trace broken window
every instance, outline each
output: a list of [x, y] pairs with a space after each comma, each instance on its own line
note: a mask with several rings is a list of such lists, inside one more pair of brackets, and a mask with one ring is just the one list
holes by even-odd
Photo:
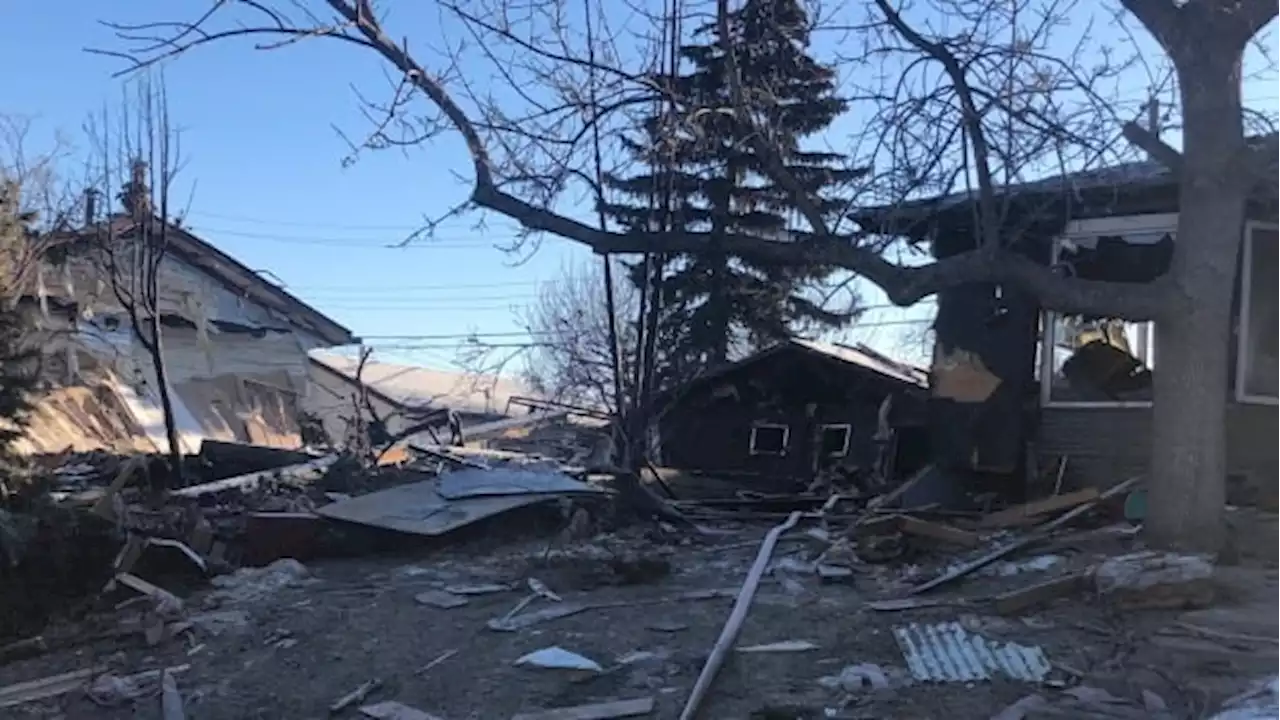
[[785, 454], [789, 438], [789, 426], [780, 424], [758, 424], [752, 427], [750, 439], [749, 452], [753, 455], [781, 455]]
[[1280, 254], [1277, 248], [1278, 233], [1275, 227], [1262, 227], [1251, 225], [1246, 233], [1242, 259], [1240, 320], [1238, 342], [1236, 393], [1239, 400], [1247, 402], [1276, 402], [1279, 370], [1277, 358], [1277, 328], [1279, 322], [1277, 308]]
[[821, 456], [826, 457], [843, 457], [848, 454], [851, 437], [851, 424], [827, 424], [822, 426], [820, 440]]
[[[1040, 372], [1044, 400], [1051, 403], [1119, 404], [1152, 400], [1152, 373], [1154, 365], [1154, 335], [1152, 322], [1130, 322], [1113, 318], [1069, 316], [1045, 312], [1042, 326], [1048, 330], [1042, 344]], [[1116, 282], [1149, 282], [1166, 272], [1172, 256], [1176, 215], [1111, 218], [1076, 222], [1053, 244], [1054, 263], [1070, 275], [1086, 279]]]

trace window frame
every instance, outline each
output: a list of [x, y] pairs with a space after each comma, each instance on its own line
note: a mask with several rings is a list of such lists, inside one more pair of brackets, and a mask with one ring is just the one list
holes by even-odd
[[[748, 451], [751, 456], [759, 456], [780, 457], [786, 455], [790, 440], [790, 428], [788, 424], [774, 423], [753, 423], [750, 433]], [[782, 429], [782, 438], [781, 449], [777, 452], [759, 450], [757, 447], [757, 431], [763, 429]]]
[[844, 440], [841, 450], [830, 453], [823, 453], [822, 457], [831, 458], [840, 458], [847, 457], [851, 448], [852, 430], [852, 423], [828, 423], [820, 426], [819, 445], [820, 452], [825, 445], [825, 433], [830, 430], [835, 430], [837, 429], [845, 431]]
[[[1165, 232], [1173, 234], [1175, 244], [1178, 218], [1176, 213], [1119, 216], [1078, 220], [1067, 223], [1063, 230], [1052, 238], [1050, 252], [1051, 263], [1056, 265], [1062, 243], [1080, 237], [1094, 237], [1104, 235], [1124, 235], [1139, 232], [1148, 233]], [[1052, 399], [1054, 348], [1057, 312], [1043, 309], [1040, 314], [1040, 356], [1039, 361], [1040, 405], [1045, 408], [1084, 409], [1152, 408], [1153, 400], [1090, 401], [1058, 400]], [[1146, 361], [1149, 366], [1155, 368], [1155, 326], [1147, 320], [1142, 326], [1150, 329], [1145, 342], [1149, 344], [1151, 351]]]
[[1247, 394], [1245, 386], [1247, 363], [1246, 351], [1249, 346], [1249, 315], [1251, 308], [1250, 286], [1253, 278], [1253, 233], [1255, 229], [1280, 232], [1280, 224], [1261, 221], [1246, 221], [1242, 238], [1241, 269], [1239, 281], [1240, 297], [1239, 309], [1236, 320], [1236, 357], [1233, 396], [1236, 403], [1269, 406], [1280, 406], [1280, 398], [1272, 396]]

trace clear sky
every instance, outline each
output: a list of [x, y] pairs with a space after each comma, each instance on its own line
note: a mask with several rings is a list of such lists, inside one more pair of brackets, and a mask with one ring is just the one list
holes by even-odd
[[[268, 271], [291, 291], [389, 351], [405, 343], [378, 336], [414, 335], [412, 358], [425, 364], [448, 364], [458, 335], [476, 330], [498, 341], [516, 329], [512, 308], [533, 300], [538, 282], [553, 279], [560, 268], [591, 256], [568, 242], [549, 237], [532, 257], [520, 260], [494, 247], [512, 239], [511, 225], [491, 216], [482, 230], [469, 219], [449, 221], [433, 239], [404, 248], [388, 248], [421, 225], [420, 221], [465, 199], [469, 189], [469, 162], [455, 134], [419, 148], [367, 154], [348, 169], [340, 166], [347, 147], [333, 127], [355, 135], [368, 128], [352, 86], [374, 95], [385, 86], [382, 60], [371, 52], [332, 42], [310, 40], [282, 50], [258, 53], [242, 42], [208, 45], [167, 65], [165, 73], [172, 114], [183, 132], [184, 182], [193, 187], [188, 223], [201, 235], [252, 268]], [[123, 66], [116, 60], [83, 52], [85, 47], [121, 47], [98, 19], [145, 20], [187, 18], [211, 7], [211, 0], [134, 0], [112, 3], [89, 0], [13, 0], [0, 4], [0, 67], [6, 68], [0, 111], [35, 116], [40, 135], [32, 139], [37, 148], [58, 130], [80, 142], [79, 130], [89, 112], [120, 101], [120, 81], [109, 76]], [[415, 45], [461, 36], [464, 31], [425, 2], [392, 2], [392, 29], [426, 28], [410, 38]], [[1275, 75], [1264, 85], [1252, 85], [1245, 95], [1274, 109]], [[850, 335], [883, 346], [884, 325]], [[872, 311], [869, 322], [899, 319], [901, 315]], [[490, 68], [471, 68], [478, 78], [493, 76]]]

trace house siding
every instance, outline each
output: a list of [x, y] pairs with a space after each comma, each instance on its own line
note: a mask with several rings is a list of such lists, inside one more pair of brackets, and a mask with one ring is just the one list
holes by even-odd
[[[1041, 410], [1038, 440], [1036, 444], [1038, 467], [1055, 468], [1061, 457], [1066, 456], [1068, 461], [1063, 483], [1070, 487], [1092, 486], [1106, 488], [1133, 476], [1146, 473], [1149, 466], [1152, 408], [1082, 408], [1046, 407]], [[1276, 438], [1280, 425], [1276, 406], [1231, 403], [1228, 408], [1227, 427], [1227, 461], [1229, 474], [1245, 476], [1246, 483], [1261, 488], [1275, 485], [1277, 474]], [[1035, 488], [1042, 492], [1047, 488]]]

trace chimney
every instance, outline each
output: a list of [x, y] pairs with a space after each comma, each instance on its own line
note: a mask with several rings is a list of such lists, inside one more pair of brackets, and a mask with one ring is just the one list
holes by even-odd
[[135, 221], [140, 222], [150, 217], [152, 213], [150, 198], [150, 191], [147, 181], [148, 164], [143, 160], [138, 159], [132, 162], [130, 179], [120, 193], [119, 198], [123, 205], [125, 210]]
[[85, 190], [84, 207], [84, 224], [86, 228], [90, 228], [96, 223], [96, 201], [98, 193], [96, 189], [90, 188]]

